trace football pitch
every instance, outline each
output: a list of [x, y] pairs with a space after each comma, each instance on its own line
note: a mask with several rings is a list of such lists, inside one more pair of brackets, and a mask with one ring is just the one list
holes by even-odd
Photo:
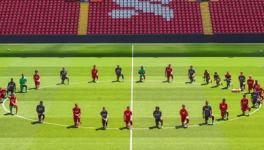
[[[7, 115], [9, 101], [5, 101], [0, 108], [0, 150], [59, 150], [63, 149], [94, 150], [183, 150], [203, 149], [222, 150], [261, 150], [264, 146], [263, 141], [264, 113], [263, 108], [257, 109], [252, 109], [249, 117], [236, 117], [241, 114], [240, 103], [243, 93], [232, 93], [230, 89], [223, 89], [225, 84], [214, 89], [215, 82], [208, 85], [201, 85], [205, 82], [202, 77], [206, 68], [212, 74], [217, 71], [222, 79], [228, 70], [232, 75], [232, 88], [239, 88], [238, 76], [241, 71], [247, 76], [251, 75], [263, 85], [264, 81], [264, 44], [97, 44], [1, 44], [0, 49], [0, 87], [5, 87], [12, 77], [17, 84], [22, 72], [28, 79], [29, 93], [17, 93], [19, 110], [17, 115]], [[215, 125], [198, 125], [204, 122], [202, 118], [202, 107], [207, 99], [212, 106], [216, 119], [220, 118], [219, 104], [222, 98], [226, 98], [229, 105], [229, 121], [216, 121]], [[134, 124], [132, 130], [119, 130], [124, 127], [123, 112], [126, 106], [131, 106], [133, 110], [133, 120]], [[148, 129], [154, 125], [152, 114], [155, 106], [159, 106], [163, 114], [164, 129]], [[181, 125], [179, 113], [182, 104], [186, 104], [190, 118], [190, 127], [186, 129], [174, 127]], [[35, 108], [41, 99], [46, 107], [46, 118], [44, 124], [35, 124], [37, 117]], [[72, 109], [77, 102], [82, 110], [81, 125], [79, 129], [73, 128]], [[101, 127], [101, 119], [99, 114], [103, 106], [107, 108], [109, 115], [109, 124], [107, 130], [95, 130]], [[67, 69], [70, 79], [70, 85], [57, 85], [60, 81], [59, 72], [63, 66]], [[172, 64], [174, 79], [172, 83], [165, 83], [164, 69], [168, 64]], [[196, 71], [196, 81], [192, 84], [185, 84], [188, 80], [187, 71], [190, 65], [193, 65]], [[114, 82], [116, 78], [114, 70], [117, 64], [122, 67], [125, 78], [123, 82]], [[41, 73], [41, 85], [39, 90], [34, 90], [33, 74], [36, 69]], [[92, 65], [96, 65], [99, 71], [99, 81], [95, 83], [87, 83], [92, 80], [90, 74]], [[136, 83], [139, 79], [138, 71], [142, 64], [146, 70], [146, 81], [142, 83]]]

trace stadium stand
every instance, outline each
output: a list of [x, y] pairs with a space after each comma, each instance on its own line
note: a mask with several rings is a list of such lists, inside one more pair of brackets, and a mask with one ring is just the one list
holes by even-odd
[[124, 35], [131, 34], [203, 34], [202, 21], [200, 11], [200, 7], [199, 2], [190, 2], [186, 0], [163, 0], [159, 2], [150, 3], [150, 1], [132, 0], [106, 0], [101, 3], [90, 3], [89, 10], [88, 30], [88, 34], [120, 34]]
[[211, 14], [213, 30], [214, 33], [218, 34], [251, 33], [263, 33], [264, 31], [264, 0], [220, 0], [218, 1], [213, 1], [209, 2]]
[[52, 35], [73, 34], [77, 34], [78, 27], [79, 11], [79, 1], [52, 0], [0, 0], [0, 35]]

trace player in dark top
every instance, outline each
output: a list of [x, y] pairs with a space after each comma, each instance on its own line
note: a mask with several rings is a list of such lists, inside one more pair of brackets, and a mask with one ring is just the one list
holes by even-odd
[[221, 80], [219, 75], [216, 71], [214, 74], [214, 81], [216, 82], [216, 86], [220, 86], [221, 82]]
[[105, 130], [107, 128], [108, 122], [108, 112], [105, 107], [103, 107], [101, 112], [100, 113], [102, 120], [102, 128]]
[[13, 78], [11, 78], [11, 79], [7, 86], [7, 95], [10, 93], [15, 93], [16, 91], [16, 84], [13, 80]]
[[212, 108], [209, 104], [207, 100], [205, 103], [205, 104], [202, 109], [202, 113], [203, 117], [205, 120], [205, 124], [208, 124], [209, 117], [210, 118], [212, 119], [212, 126], [214, 122], [214, 117], [212, 113]]
[[188, 75], [190, 82], [190, 83], [195, 82], [195, 69], [194, 71], [193, 66], [190, 66], [189, 70], [188, 71]]
[[39, 123], [43, 123], [43, 122], [45, 118], [45, 106], [43, 105], [43, 101], [40, 101], [39, 105], [37, 105], [36, 110], [36, 111], [38, 115], [38, 119]]
[[119, 82], [120, 80], [120, 76], [124, 81], [124, 76], [122, 72], [122, 69], [118, 64], [116, 68], [115, 67], [115, 72], [117, 79], [116, 81]]
[[258, 108], [260, 104], [259, 98], [259, 94], [255, 89], [251, 94], [252, 105], [254, 105], [252, 107], [254, 108]]
[[154, 111], [153, 114], [153, 118], [154, 116], [156, 128], [160, 128], [158, 129], [162, 128], [163, 125], [162, 112], [161, 112], [159, 107], [157, 106]]
[[211, 80], [210, 77], [210, 73], [206, 70], [205, 69], [203, 77], [205, 82], [207, 83], [205, 84], [209, 84]]
[[239, 74], [238, 78], [240, 85], [241, 92], [242, 91], [246, 90], [245, 89], [245, 84], [246, 78], [243, 74], [243, 72], [240, 72], [240, 76]]
[[225, 75], [225, 79], [227, 87], [226, 85], [227, 90], [231, 85], [231, 79], [232, 81], [231, 75], [228, 71]]
[[69, 85], [69, 79], [68, 75], [67, 77], [68, 73], [64, 67], [63, 67], [61, 71], [60, 72], [61, 84], [66, 84], [64, 83], [66, 79]]

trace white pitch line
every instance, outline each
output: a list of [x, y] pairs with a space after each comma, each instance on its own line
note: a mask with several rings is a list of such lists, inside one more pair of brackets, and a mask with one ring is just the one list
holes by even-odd
[[[134, 78], [133, 80], [134, 76], [134, 46], [132, 43], [131, 52], [132, 50], [131, 59], [131, 93], [130, 106], [133, 111], [133, 107], [134, 103], [133, 105], [134, 91], [133, 93], [134, 85]], [[133, 150], [133, 126], [130, 130], [130, 150]]]

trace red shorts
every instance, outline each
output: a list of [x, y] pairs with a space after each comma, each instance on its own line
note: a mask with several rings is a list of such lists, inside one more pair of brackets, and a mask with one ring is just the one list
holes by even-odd
[[248, 90], [251, 90], [255, 87], [253, 85], [248, 85]]
[[181, 122], [183, 123], [187, 120], [187, 116], [181, 116]]
[[79, 123], [80, 121], [80, 117], [74, 117], [74, 121], [75, 123]]
[[221, 116], [224, 117], [227, 111], [225, 110], [221, 110]]
[[94, 79], [98, 78], [97, 74], [92, 74], [92, 78]]
[[172, 77], [173, 76], [172, 73], [167, 73], [167, 77]]
[[244, 112], [248, 110], [249, 110], [251, 109], [247, 106], [242, 106], [241, 110]]
[[126, 124], [128, 124], [132, 122], [131, 119], [132, 118], [126, 118], [125, 121]]
[[17, 104], [11, 104], [11, 102], [9, 106], [12, 107], [17, 106]]
[[35, 85], [40, 85], [40, 81], [35, 81]]

